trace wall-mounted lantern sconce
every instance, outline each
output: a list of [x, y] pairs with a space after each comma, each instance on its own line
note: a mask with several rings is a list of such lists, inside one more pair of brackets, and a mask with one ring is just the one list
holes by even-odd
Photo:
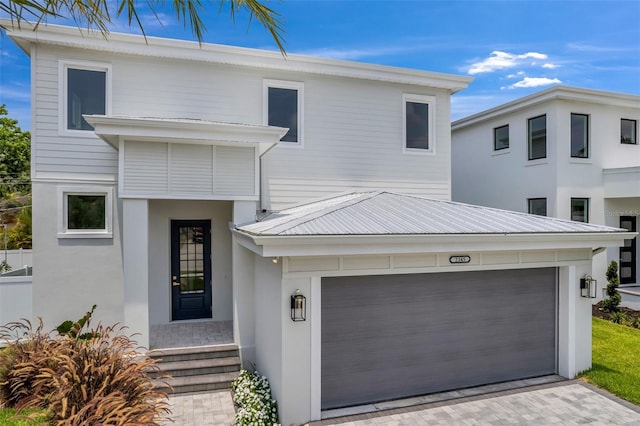
[[274, 264], [278, 264], [279, 260], [278, 261], [278, 257], [273, 257], [272, 259], [272, 263]]
[[596, 298], [597, 286], [597, 281], [590, 276], [586, 275], [580, 279], [580, 293], [581, 297], [590, 298]]
[[306, 320], [306, 298], [301, 292], [298, 288], [292, 296], [291, 294], [291, 318], [294, 322]]

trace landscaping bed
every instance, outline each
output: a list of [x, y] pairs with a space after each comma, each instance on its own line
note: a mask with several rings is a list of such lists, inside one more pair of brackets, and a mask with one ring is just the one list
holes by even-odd
[[[634, 326], [634, 324], [640, 324], [640, 311], [627, 308], [619, 305], [618, 309], [620, 313], [622, 313], [625, 319], [622, 323], [622, 325], [627, 325], [631, 326], [635, 328], [639, 328], [638, 326]], [[612, 320], [612, 314], [607, 312], [603, 311], [602, 306], [602, 301], [592, 306], [592, 316], [596, 318], [607, 320]]]

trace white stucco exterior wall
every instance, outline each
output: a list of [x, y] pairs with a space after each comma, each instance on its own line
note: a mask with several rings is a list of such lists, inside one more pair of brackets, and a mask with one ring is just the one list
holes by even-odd
[[[120, 241], [121, 233], [121, 211], [116, 201], [113, 207], [113, 237], [96, 239], [88, 238], [72, 238], [62, 239], [57, 237], [57, 228], [60, 212], [57, 211], [58, 184], [34, 181], [32, 186], [33, 190], [33, 206], [32, 215], [34, 245], [33, 252], [34, 263], [33, 274], [33, 318], [42, 317], [46, 330], [54, 328], [65, 320], [77, 320], [96, 303], [98, 306], [93, 318], [95, 323], [100, 321], [106, 324], [124, 323], [124, 311], [123, 260]], [[80, 190], [87, 182], [64, 182], [65, 188], [77, 185]], [[103, 184], [107, 188], [113, 188], [113, 185]], [[89, 182], [94, 187], [99, 184], [95, 182]]]

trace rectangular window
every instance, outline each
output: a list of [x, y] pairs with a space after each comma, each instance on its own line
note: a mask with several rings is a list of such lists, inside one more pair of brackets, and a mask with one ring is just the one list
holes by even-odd
[[531, 160], [546, 158], [546, 114], [535, 118], [528, 119], [528, 159]]
[[265, 93], [265, 124], [289, 129], [285, 135], [281, 138], [281, 142], [288, 142], [284, 145], [302, 145], [302, 123], [303, 109], [302, 96], [303, 84], [299, 83], [282, 81], [264, 81]]
[[571, 158], [588, 158], [589, 154], [588, 147], [589, 143], [588, 132], [588, 115], [582, 114], [577, 114], [571, 113]]
[[[637, 243], [638, 237], [624, 240], [624, 245], [619, 248], [620, 284], [627, 284], [636, 283], [637, 257]], [[626, 229], [628, 231], [633, 232], [637, 231], [637, 216], [620, 216], [620, 228]]]
[[547, 198], [529, 198], [528, 201], [528, 213], [531, 214], [543, 216], [547, 216]]
[[630, 119], [621, 119], [621, 144], [637, 144], [637, 121]]
[[101, 71], [87, 70], [67, 68], [67, 129], [74, 130], [93, 130], [92, 126], [81, 116], [84, 114], [97, 114], [104, 115], [106, 110], [106, 71]]
[[509, 148], [509, 125], [507, 124], [506, 126], [496, 127], [493, 131], [493, 150], [496, 151]]
[[435, 98], [430, 96], [418, 95], [403, 95], [403, 101], [404, 105], [403, 110], [403, 117], [404, 125], [403, 130], [404, 150], [411, 152], [419, 152], [430, 153], [434, 152], [433, 127], [435, 109]]
[[571, 220], [581, 222], [587, 223], [589, 220], [589, 198], [571, 198]]
[[101, 187], [71, 187], [67, 188], [59, 188], [58, 233], [58, 238], [108, 238], [112, 236], [112, 189]]
[[111, 65], [105, 64], [79, 61], [75, 62], [60, 61], [59, 65], [60, 81], [59, 97], [61, 110], [59, 126], [60, 132], [69, 135], [83, 135], [92, 134], [93, 127], [84, 119], [82, 115], [105, 115], [110, 113], [110, 75]]

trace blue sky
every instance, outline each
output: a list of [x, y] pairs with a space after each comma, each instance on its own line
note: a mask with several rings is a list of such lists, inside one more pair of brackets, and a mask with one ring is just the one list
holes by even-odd
[[[612, 1], [447, 1], [283, 0], [267, 2], [284, 17], [287, 52], [471, 76], [475, 78], [468, 88], [453, 96], [452, 119], [461, 118], [557, 84], [640, 95], [640, 0]], [[18, 119], [22, 129], [30, 129], [29, 58], [6, 36], [0, 38], [0, 103], [6, 103], [11, 116]], [[249, 25], [245, 14], [236, 15], [235, 25], [225, 11], [219, 17], [217, 3], [202, 0], [209, 10], [204, 15], [207, 28], [205, 42], [276, 50], [276, 46], [267, 32], [255, 21]], [[193, 40], [192, 34], [171, 16], [160, 11], [161, 24], [150, 14], [143, 16], [147, 35]], [[112, 27], [113, 31], [138, 33], [137, 29], [130, 29], [119, 20]], [[54, 21], [66, 25], [72, 25], [71, 21]]]

